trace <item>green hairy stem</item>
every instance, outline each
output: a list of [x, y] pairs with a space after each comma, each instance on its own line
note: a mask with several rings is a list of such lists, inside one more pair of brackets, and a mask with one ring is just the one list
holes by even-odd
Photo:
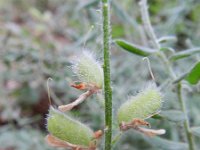
[[105, 150], [111, 150], [112, 134], [112, 91], [110, 83], [110, 23], [109, 6], [110, 4], [108, 0], [102, 0], [102, 10], [103, 28], [103, 40], [104, 58], [104, 63], [103, 67], [104, 71], [104, 83], [105, 101], [105, 123], [106, 127], [105, 134]]

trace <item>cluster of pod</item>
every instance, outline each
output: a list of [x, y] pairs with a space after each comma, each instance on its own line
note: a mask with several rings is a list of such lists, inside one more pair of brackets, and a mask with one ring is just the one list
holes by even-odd
[[103, 85], [103, 71], [100, 64], [96, 60], [93, 55], [86, 51], [84, 51], [82, 55], [78, 59], [74, 59], [72, 67], [72, 71], [76, 74], [80, 81], [81, 82], [71, 84], [71, 86], [77, 89], [84, 91], [84, 93], [79, 96], [75, 101], [69, 104], [59, 106], [57, 110], [51, 106], [49, 109], [49, 113], [47, 119], [47, 128], [49, 133], [46, 137], [46, 141], [50, 146], [59, 147], [70, 148], [74, 150], [95, 150], [97, 147], [98, 141], [103, 134], [101, 130], [94, 132], [91, 128], [70, 116], [69, 111], [82, 102], [87, 98], [93, 94], [97, 93], [102, 89]]
[[[57, 147], [65, 147], [70, 148], [76, 150], [96, 150], [98, 141], [103, 133], [101, 130], [95, 132], [87, 126], [80, 122], [72, 118], [69, 114], [65, 113], [65, 112], [70, 110], [74, 107], [82, 102], [91, 95], [96, 93], [102, 90], [104, 81], [103, 76], [103, 70], [100, 64], [94, 57], [90, 52], [84, 51], [82, 55], [77, 59], [73, 63], [72, 69], [74, 73], [79, 77], [80, 82], [72, 84], [71, 86], [80, 90], [85, 91], [75, 101], [69, 104], [60, 106], [56, 109], [50, 106], [49, 113], [47, 119], [47, 128], [50, 133], [46, 136], [46, 140], [49, 145]], [[141, 126], [151, 126], [145, 120], [156, 114], [160, 111], [162, 104], [162, 95], [158, 88], [153, 83], [141, 92], [138, 95], [130, 97], [131, 98], [119, 107], [117, 115], [119, 127], [120, 131], [125, 131], [132, 128], [149, 136], [164, 134], [166, 130], [155, 130], [147, 128]]]

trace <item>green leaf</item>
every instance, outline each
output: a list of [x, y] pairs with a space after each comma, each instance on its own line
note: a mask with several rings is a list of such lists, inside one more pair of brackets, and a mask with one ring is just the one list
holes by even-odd
[[200, 53], [200, 47], [196, 47], [198, 48], [194, 48], [186, 50], [179, 52], [178, 52], [170, 57], [171, 62], [172, 61], [175, 61], [180, 59], [188, 57], [195, 54]]
[[155, 149], [159, 149], [159, 148], [163, 150], [188, 150], [188, 145], [184, 143], [179, 142], [175, 142], [164, 139], [157, 137], [150, 138], [146, 137], [143, 138], [150, 144], [155, 147], [157, 148]]
[[176, 110], [166, 110], [168, 111], [163, 111], [160, 113], [161, 117], [162, 117], [170, 121], [175, 122], [180, 122], [185, 120], [185, 116], [183, 112]]
[[200, 62], [198, 62], [191, 70], [188, 74], [185, 79], [191, 84], [197, 84], [200, 79]]
[[196, 136], [200, 137], [200, 127], [193, 127], [190, 129], [192, 134]]
[[169, 51], [173, 53], [175, 53], [175, 50], [173, 48], [167, 47], [162, 47], [161, 46], [160, 51]]
[[137, 55], [142, 56], [148, 56], [156, 52], [155, 50], [140, 46], [130, 43], [124, 40], [118, 39], [114, 41], [116, 42], [115, 43], [119, 46], [125, 50]]

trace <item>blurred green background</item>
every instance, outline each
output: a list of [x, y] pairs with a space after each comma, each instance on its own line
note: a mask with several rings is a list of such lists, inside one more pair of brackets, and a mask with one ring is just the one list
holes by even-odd
[[[0, 150], [48, 150], [52, 149], [45, 143], [44, 138], [47, 133], [45, 120], [49, 105], [48, 97], [46, 87], [46, 83], [49, 76], [54, 80], [50, 82], [51, 94], [54, 107], [55, 106], [68, 103], [74, 100], [81, 92], [70, 87], [70, 83], [76, 79], [70, 69], [70, 59], [74, 56], [80, 54], [83, 49], [87, 49], [96, 54], [99, 59], [102, 60], [101, 8], [98, 0], [26, 0], [0, 0], [0, 90]], [[149, 9], [153, 26], [158, 37], [171, 35], [177, 39], [163, 44], [163, 47], [173, 47], [176, 51], [180, 51], [194, 47], [200, 47], [200, 0], [149, 0]], [[131, 95], [134, 95], [143, 88], [151, 79], [146, 63], [139, 57], [124, 51], [112, 43], [111, 60], [111, 67], [113, 94], [113, 111], [116, 115], [117, 108]], [[148, 39], [143, 31], [138, 0], [112, 0], [111, 5], [111, 9], [112, 39], [122, 38], [140, 45], [148, 46]], [[103, 109], [101, 105], [103, 98], [101, 95], [91, 97], [72, 111], [72, 115], [88, 125], [95, 130], [104, 128]], [[153, 141], [136, 132], [132, 131], [124, 134], [114, 148], [116, 150], [149, 150], [172, 149], [177, 150], [176, 145], [157, 146], [159, 141]], [[200, 125], [200, 112], [199, 89], [195, 86], [189, 86], [184, 82], [185, 94], [191, 126], [196, 126]], [[181, 122], [173, 122], [166, 120], [160, 120], [150, 119], [153, 128], [163, 128], [167, 130], [166, 134], [161, 137], [174, 141], [185, 141]], [[172, 89], [168, 88], [163, 88], [164, 97], [163, 110], [180, 109], [176, 95]], [[154, 75], [159, 86], [167, 80], [167, 74], [161, 63], [151, 55], [150, 59]], [[190, 68], [193, 63], [200, 59], [198, 55], [178, 61], [175, 65], [175, 71], [178, 75]], [[116, 119], [114, 115], [114, 136], [117, 130]], [[197, 137], [195, 141], [200, 141]], [[200, 145], [196, 146], [200, 149]]]

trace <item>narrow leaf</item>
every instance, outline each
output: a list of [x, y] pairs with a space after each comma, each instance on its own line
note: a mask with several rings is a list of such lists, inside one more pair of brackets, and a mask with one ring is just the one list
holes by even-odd
[[159, 39], [158, 40], [159, 43], [163, 43], [169, 41], [176, 41], [178, 39], [174, 36], [166, 36], [162, 37]]
[[173, 48], [167, 47], [162, 47], [161, 46], [160, 51], [169, 51], [173, 53], [175, 53], [175, 50]]
[[192, 134], [196, 136], [200, 137], [200, 127], [193, 127], [190, 129]]
[[188, 57], [195, 54], [200, 53], [200, 47], [196, 47], [198, 48], [194, 48], [186, 50], [179, 52], [178, 52], [170, 57], [171, 62], [172, 61], [175, 61], [180, 59]]
[[183, 112], [176, 110], [166, 110], [168, 111], [163, 111], [160, 113], [161, 117], [162, 117], [170, 121], [175, 122], [180, 122], [185, 120], [185, 116]]
[[188, 145], [184, 143], [179, 142], [175, 142], [160, 138], [161, 137], [156, 137], [150, 138], [144, 137], [145, 140], [151, 145], [155, 147], [157, 148], [155, 149], [170, 150], [188, 150]]
[[186, 75], [187, 77], [189, 73], [187, 72], [185, 73], [184, 73], [181, 75], [171, 83], [175, 84], [178, 83], [182, 80], [185, 79]]
[[147, 56], [151, 55], [151, 54], [156, 52], [157, 51], [148, 48], [136, 45], [128, 42], [124, 40], [118, 39], [114, 41], [116, 42], [115, 43], [119, 46], [125, 50], [126, 50], [134, 54], [141, 56]]
[[197, 84], [200, 79], [200, 62], [198, 62], [191, 70], [188, 74], [185, 79], [191, 84]]

